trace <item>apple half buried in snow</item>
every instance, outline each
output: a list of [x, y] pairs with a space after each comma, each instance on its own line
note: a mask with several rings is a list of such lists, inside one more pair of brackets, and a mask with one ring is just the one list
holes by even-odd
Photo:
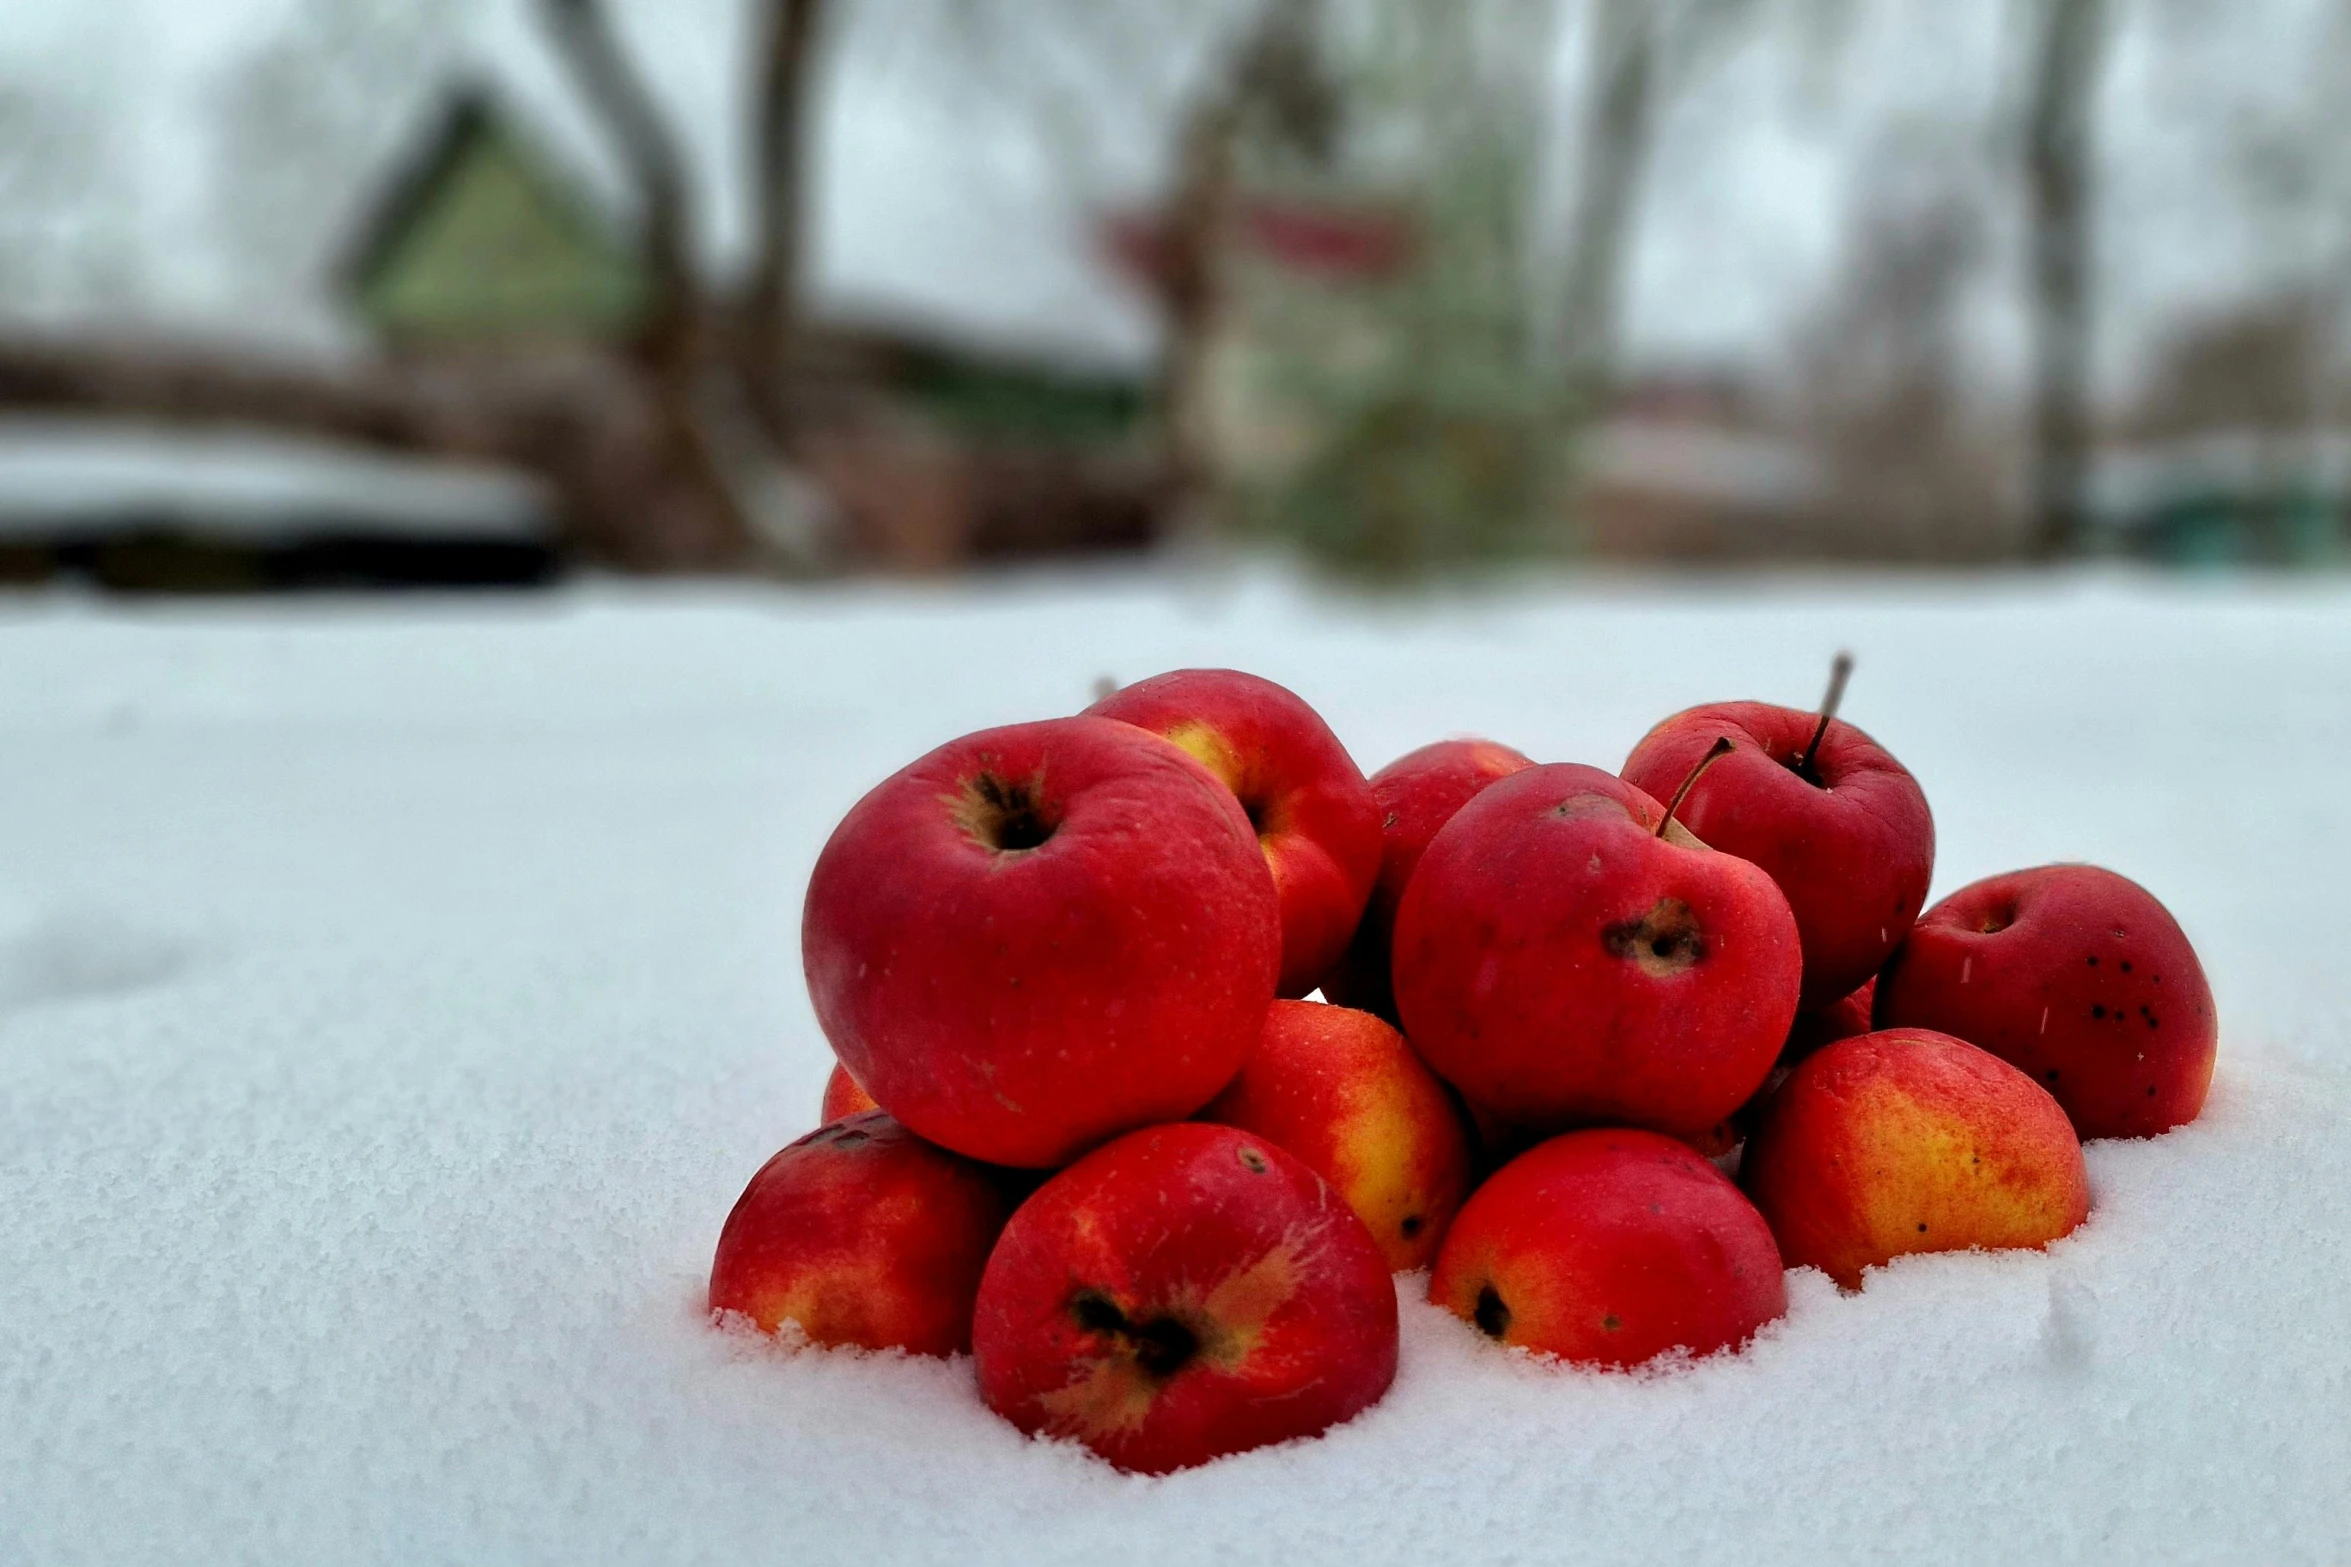
[[1002, 1173], [925, 1143], [876, 1109], [821, 1127], [774, 1155], [752, 1179], [725, 1221], [715, 1254], [707, 1299], [712, 1312], [738, 1314], [771, 1334], [792, 1323], [813, 1343], [943, 1356], [970, 1349], [974, 1300], [987, 1258], [1015, 1204], [1012, 1180]]
[[1780, 1253], [1762, 1216], [1710, 1162], [1677, 1140], [1631, 1129], [1593, 1129], [1552, 1139], [1513, 1160], [1474, 1193], [1449, 1234], [1432, 1275], [1429, 1298], [1502, 1343], [1590, 1365], [1631, 1367], [1678, 1348], [1699, 1356], [1739, 1346], [1786, 1310]]
[[1018, 1211], [990, 1259], [980, 1287], [973, 1344], [979, 1387], [989, 1407], [1024, 1431], [1078, 1440], [1121, 1470], [1160, 1474], [1254, 1447], [1317, 1433], [1374, 1403], [1393, 1381], [1398, 1351], [1397, 1301], [1381, 1251], [1348, 1205], [1305, 1165], [1264, 1138], [1227, 1127], [1188, 1122], [1132, 1133], [1094, 1152], [1048, 1181]]
[[1859, 1288], [1863, 1270], [1915, 1252], [2041, 1247], [2073, 1231], [2089, 1213], [2088, 1183], [2080, 1144], [2057, 1101], [2017, 1068], [1961, 1040], [1922, 1029], [1893, 1029], [1836, 1041], [1800, 1063], [1768, 1100], [1743, 1156], [1739, 1180], [1768, 1220], [1789, 1266], [1818, 1266], [1845, 1289]]

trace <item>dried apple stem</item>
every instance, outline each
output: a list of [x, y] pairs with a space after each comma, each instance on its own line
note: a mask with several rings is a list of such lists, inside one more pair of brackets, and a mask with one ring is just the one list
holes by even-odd
[[1827, 692], [1818, 710], [1819, 720], [1796, 770], [1808, 776], [1812, 773], [1815, 756], [1840, 705], [1854, 664], [1853, 656], [1848, 651], [1840, 651], [1835, 657]]
[[1679, 785], [1655, 830], [1655, 837], [1663, 838], [1676, 813], [1703, 773], [1715, 762], [1735, 749], [1733, 742], [1727, 736], [1718, 738]]

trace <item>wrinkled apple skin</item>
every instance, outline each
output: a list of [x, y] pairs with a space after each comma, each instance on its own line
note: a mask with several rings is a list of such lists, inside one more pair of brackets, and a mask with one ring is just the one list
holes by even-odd
[[1734, 701], [1691, 709], [1659, 723], [1632, 751], [1621, 776], [1660, 799], [1668, 798], [1719, 737], [1731, 739], [1737, 748], [1705, 771], [1680, 807], [1677, 819], [1705, 844], [1760, 865], [1784, 891], [1800, 930], [1804, 954], [1803, 1009], [1823, 1008], [1853, 991], [1881, 967], [1920, 913], [1931, 880], [1935, 842], [1931, 812], [1915, 778], [1867, 734], [1840, 719], [1831, 721], [1815, 758], [1816, 784], [1794, 770], [1818, 723], [1817, 714], [1763, 703]]
[[1281, 942], [1276, 894], [1255, 834], [1227, 788], [1174, 744], [1130, 725], [1084, 716], [983, 731], [940, 748], [874, 788], [835, 829], [811, 876], [803, 922], [803, 958], [816, 1014], [841, 1063], [879, 1104], [926, 1139], [990, 1163], [1048, 1169], [1125, 1130], [1191, 1115], [1223, 1088], [1256, 1044], [1272, 993]]
[[1023, 1431], [1079, 1441], [1121, 1470], [1161, 1474], [1258, 1446], [1315, 1434], [1377, 1402], [1393, 1380], [1399, 1348], [1395, 1293], [1378, 1246], [1345, 1201], [1301, 1162], [1265, 1138], [1228, 1127], [1191, 1122], [1134, 1132], [1096, 1151], [1045, 1183], [1008, 1224], [980, 1285], [974, 1340], [977, 1380], [987, 1405]]
[[1849, 1038], [1829, 1045], [1797, 1066], [1767, 1102], [1743, 1155], [1739, 1180], [1769, 1222], [1788, 1266], [1817, 1266], [1847, 1290], [1860, 1287], [1863, 1270], [1906, 1254], [1967, 1249], [2039, 1248], [2073, 1231], [2089, 1213], [2088, 1183], [2079, 1141], [2055, 1100], [2016, 1067], [1951, 1036], [1920, 1029], [1895, 1029]]
[[1383, 847], [1379, 874], [1352, 942], [1321, 987], [1328, 1000], [1397, 1020], [1390, 971], [1395, 914], [1405, 888], [1432, 838], [1467, 801], [1495, 781], [1535, 764], [1508, 746], [1481, 739], [1455, 739], [1424, 746], [1391, 763], [1370, 777], [1369, 786], [1380, 815]]
[[945, 1356], [970, 1349], [974, 1300], [987, 1259], [1016, 1201], [1008, 1175], [925, 1143], [878, 1109], [819, 1128], [776, 1154], [754, 1176], [725, 1221], [713, 1260], [707, 1304], [714, 1313], [738, 1314], [770, 1334], [790, 1320], [814, 1343]]
[[2092, 865], [2053, 865], [1987, 878], [1950, 895], [1921, 918], [1879, 982], [1874, 1008], [1877, 1026], [1930, 1028], [1964, 1039], [2019, 1067], [2056, 1098], [2083, 1139], [2152, 1136], [2197, 1118], [2205, 1101], [2218, 1049], [2217, 1016], [2209, 985], [2191, 944], [2164, 906], [2133, 881]]
[[1786, 1312], [1782, 1262], [1764, 1218], [1712, 1164], [1676, 1139], [1629, 1129], [1595, 1129], [1559, 1136], [1519, 1156], [1478, 1189], [1457, 1219], [1432, 1273], [1429, 1298], [1502, 1343], [1584, 1364], [1628, 1368], [1678, 1348], [1700, 1356], [1741, 1346], [1760, 1328]]
[[1089, 714], [1133, 724], [1165, 737], [1199, 760], [1231, 790], [1253, 825], [1279, 892], [1282, 945], [1279, 995], [1300, 998], [1320, 984], [1351, 940], [1381, 867], [1380, 813], [1362, 774], [1330, 728], [1308, 704], [1284, 687], [1254, 675], [1225, 668], [1172, 671], [1122, 688], [1088, 708]]
[[1465, 805], [1432, 841], [1399, 906], [1395, 948], [1396, 992], [1406, 1034], [1423, 1059], [1484, 1115], [1518, 1130], [1547, 1133], [1582, 1125], [1628, 1123], [1684, 1137], [1708, 1136], [1757, 1090], [1779, 1053], [1796, 1009], [1801, 963], [1795, 923], [1777, 886], [1759, 867], [1688, 840], [1656, 837], [1662, 807], [1633, 786], [1595, 768], [1557, 764], [1527, 768], [1490, 786]]
[[1280, 1000], [1269, 1011], [1261, 1043], [1234, 1081], [1199, 1117], [1257, 1134], [1299, 1158], [1337, 1190], [1369, 1228], [1393, 1271], [1426, 1268], [1470, 1185], [1473, 1161], [1469, 1134], [1449, 1093], [1412, 1052], [1402, 1033], [1369, 1013], [1334, 1005]]

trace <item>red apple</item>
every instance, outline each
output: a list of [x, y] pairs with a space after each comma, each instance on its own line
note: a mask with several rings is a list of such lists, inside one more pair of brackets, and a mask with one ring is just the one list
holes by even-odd
[[842, 1065], [836, 1062], [826, 1082], [820, 1109], [820, 1124], [828, 1124], [879, 1107]]
[[1380, 812], [1361, 773], [1325, 722], [1299, 697], [1275, 683], [1237, 670], [1201, 669], [1166, 673], [1116, 691], [1087, 710], [1096, 717], [1121, 720], [1165, 736], [1204, 764], [1231, 789], [1253, 825], [1279, 890], [1282, 937], [1279, 995], [1301, 997], [1321, 983], [1353, 935], [1381, 866]]
[[1045, 1183], [1009, 1223], [981, 1281], [973, 1344], [979, 1388], [989, 1406], [1024, 1431], [1078, 1440], [1121, 1469], [1160, 1474], [1257, 1446], [1315, 1434], [1375, 1403], [1393, 1380], [1398, 1351], [1397, 1301], [1379, 1247], [1343, 1199], [1301, 1162], [1266, 1139], [1228, 1127], [1191, 1123], [1135, 1132], [1093, 1153]]
[[1754, 702], [1734, 702], [1694, 708], [1663, 721], [1636, 746], [1621, 772], [1628, 781], [1656, 795], [1671, 791], [1718, 738], [1729, 737], [1738, 749], [1704, 774], [1677, 815], [1706, 844], [1764, 867], [1784, 891], [1803, 939], [1803, 1008], [1821, 1009], [1853, 991], [1881, 967], [1917, 917], [1931, 880], [1935, 842], [1931, 813], [1915, 778], [1876, 742], [1851, 724], [1795, 709]]
[[1251, 826], [1224, 785], [1179, 748], [1134, 726], [1083, 716], [982, 731], [940, 748], [874, 788], [837, 827], [812, 873], [803, 922], [804, 962], [816, 1013], [842, 1064], [881, 1106], [930, 1141], [996, 1164], [1049, 1168], [1124, 1130], [1191, 1115], [1227, 1084], [1258, 1041], [1280, 957], [1277, 895]]
[[1912, 1252], [2039, 1247], [2072, 1231], [2088, 1212], [2087, 1180], [2080, 1145], [2057, 1102], [2018, 1069], [1960, 1040], [1923, 1029], [1895, 1029], [1837, 1041], [1798, 1065], [1768, 1101], [1742, 1158], [1740, 1181], [1768, 1220], [1789, 1266], [1818, 1266], [1846, 1289], [1859, 1288], [1864, 1269]]
[[1395, 1019], [1390, 963], [1395, 915], [1402, 894], [1430, 841], [1463, 804], [1494, 781], [1535, 764], [1510, 747], [1479, 739], [1456, 739], [1423, 746], [1372, 775], [1368, 785], [1380, 814], [1383, 844], [1379, 874], [1352, 942], [1321, 988], [1328, 1000]]
[[2088, 865], [2054, 865], [1987, 878], [1950, 895], [1921, 918], [1877, 985], [1877, 1026], [1930, 1028], [1958, 1036], [2012, 1063], [2047, 1088], [2084, 1138], [2152, 1136], [2196, 1118], [2205, 1102], [2217, 1051], [2217, 1018], [2210, 989], [2195, 952], [2167, 909], [2143, 888], [2116, 873]]
[[1791, 1066], [1837, 1040], [1872, 1032], [1872, 1012], [1877, 982], [1874, 976], [1858, 989], [1823, 1008], [1800, 1012], [1793, 1024], [1780, 1058], [1781, 1064]]
[[1550, 1131], [1595, 1123], [1627, 1122], [1682, 1136], [1703, 1136], [1747, 1101], [1774, 1063], [1796, 1010], [1800, 957], [1795, 923], [1777, 886], [1755, 865], [1690, 840], [1658, 836], [1665, 813], [1645, 792], [1594, 768], [1557, 764], [1527, 768], [1477, 794], [1433, 839], [1400, 904], [1394, 949], [1396, 993], [1406, 1033], [1424, 1060], [1480, 1110], [1521, 1130]]
[[1786, 1310], [1781, 1259], [1763, 1217], [1711, 1163], [1675, 1139], [1629, 1129], [1594, 1129], [1554, 1138], [1512, 1161], [1473, 1194], [1449, 1234], [1432, 1275], [1429, 1298], [1503, 1343], [1581, 1363], [1628, 1368], [1676, 1348], [1699, 1356], [1738, 1346]]
[[790, 1321], [814, 1343], [945, 1356], [970, 1349], [974, 1303], [984, 1266], [1015, 1203], [1006, 1175], [923, 1142], [877, 1109], [818, 1129], [778, 1153], [753, 1177], [723, 1226], [712, 1268], [708, 1300], [713, 1313], [737, 1313], [771, 1334]]
[[1468, 1133], [1449, 1093], [1412, 1052], [1402, 1034], [1370, 1013], [1333, 1005], [1284, 1000], [1273, 1003], [1259, 1047], [1230, 1086], [1201, 1113], [1201, 1118], [1254, 1133], [1297, 1157], [1338, 1191], [1370, 1230], [1392, 1270], [1426, 1268], [1471, 1183], [1472, 1159]]

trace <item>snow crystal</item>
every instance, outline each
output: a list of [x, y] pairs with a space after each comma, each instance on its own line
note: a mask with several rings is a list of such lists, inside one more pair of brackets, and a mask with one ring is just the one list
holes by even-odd
[[[1224, 1562], [2345, 1560], [2351, 1549], [2351, 1165], [2338, 1146], [2351, 1106], [2351, 811], [2341, 693], [2351, 686], [2351, 592], [2338, 585], [2189, 587], [2125, 579], [1593, 582], [1416, 603], [1339, 601], [1251, 575], [1218, 583], [1023, 578], [974, 587], [777, 592], [589, 587], [539, 601], [124, 610], [50, 597], [0, 607], [0, 1214], [0, 1562]], [[1920, 773], [1942, 829], [1938, 893], [1997, 869], [2069, 856], [2110, 862], [2165, 898], [2207, 957], [2224, 1022], [2221, 1066], [2205, 1118], [2159, 1141], [2092, 1146], [2093, 1220], [2047, 1253], [1909, 1258], [1844, 1296], [1812, 1272], [1791, 1276], [1791, 1312], [1745, 1352], [1654, 1375], [1577, 1374], [1496, 1350], [1398, 1284], [1406, 1303], [1400, 1380], [1385, 1402], [1328, 1436], [1149, 1481], [1017, 1434], [979, 1407], [966, 1364], [781, 1349], [707, 1324], [699, 1294], [719, 1222], [759, 1161], [811, 1124], [829, 1060], [799, 987], [796, 924], [803, 880], [830, 825], [870, 782], [953, 733], [1085, 705], [1093, 680], [1207, 661], [1257, 668], [1316, 702], [1369, 767], [1442, 735], [1479, 731], [1542, 756], [1616, 764], [1649, 722], [1688, 702], [1737, 694], [1808, 701], [1834, 648], [1862, 654], [1848, 709]]]

